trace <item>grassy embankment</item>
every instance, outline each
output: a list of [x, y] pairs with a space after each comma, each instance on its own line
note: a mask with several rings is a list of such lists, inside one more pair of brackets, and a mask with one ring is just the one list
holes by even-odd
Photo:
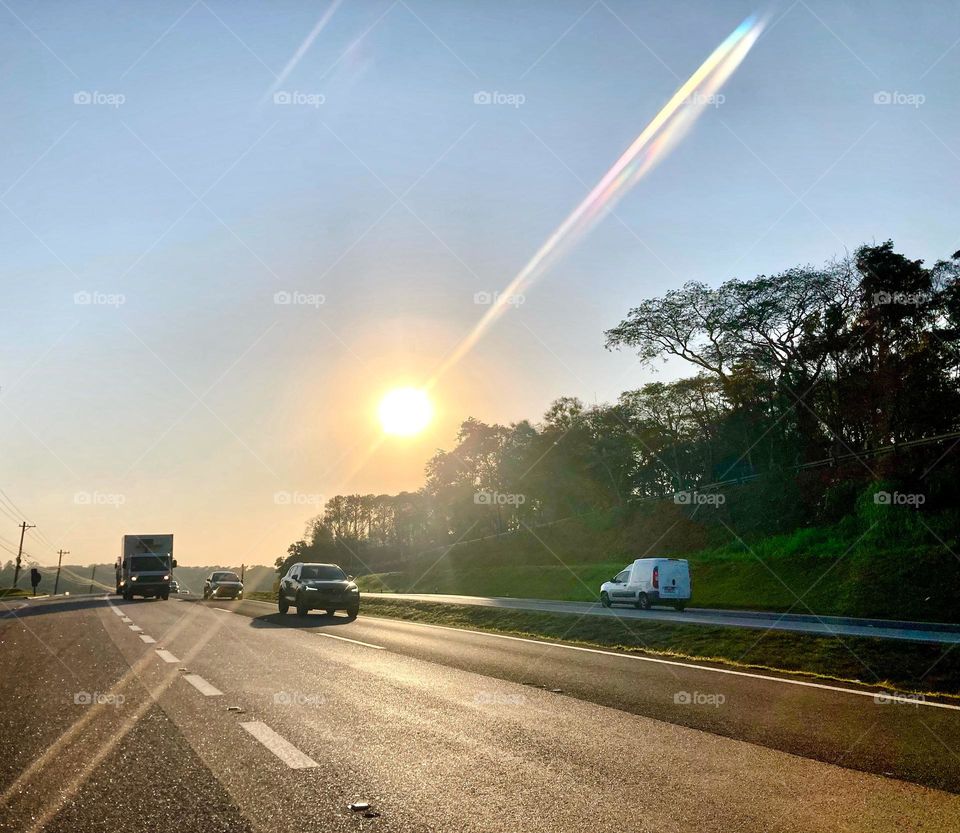
[[657, 540], [655, 536], [632, 535], [622, 529], [593, 529], [584, 521], [576, 520], [541, 529], [459, 545], [446, 554], [435, 552], [418, 555], [404, 570], [359, 577], [362, 590], [393, 592], [424, 592], [595, 601], [601, 584], [634, 558], [650, 555], [673, 555], [690, 559], [693, 578], [694, 606], [865, 617], [882, 617], [936, 621], [960, 621], [960, 561], [938, 542], [893, 546], [876, 534], [864, 536], [857, 529], [844, 527], [808, 528], [746, 544], [736, 540], [726, 546], [696, 548], [696, 539], [688, 541], [692, 548], [685, 551], [683, 541], [666, 551], [632, 543]]

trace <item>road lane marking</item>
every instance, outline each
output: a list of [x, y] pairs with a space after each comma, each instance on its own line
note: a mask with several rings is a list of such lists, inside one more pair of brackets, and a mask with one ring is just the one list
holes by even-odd
[[121, 621], [126, 624], [131, 624], [132, 620], [128, 617], [124, 615], [122, 615]]
[[[386, 620], [395, 622], [400, 621], [422, 627], [434, 628], [514, 641], [621, 658], [630, 660], [653, 663], [780, 683], [881, 699], [882, 703], [895, 702], [904, 695], [895, 691], [866, 691], [799, 680], [781, 678], [755, 673], [688, 663], [672, 660], [570, 645], [488, 632], [401, 620]], [[960, 705], [936, 702], [928, 700], [910, 699], [910, 705], [925, 706], [960, 711]], [[369, 617], [379, 619], [383, 622], [383, 617]]]
[[144, 643], [148, 644], [152, 644], [156, 642], [156, 640], [150, 636], [145, 634], [140, 634], [140, 638]]
[[243, 728], [290, 768], [299, 769], [317, 767], [318, 764], [262, 722], [255, 721], [240, 724]]
[[206, 696], [222, 696], [223, 693], [200, 676], [196, 674], [188, 674], [182, 677], [199, 691]]
[[168, 663], [179, 663], [180, 661], [176, 656], [169, 651], [164, 649], [156, 649], [157, 655], [164, 661]]
[[112, 612], [118, 616], [123, 617], [124, 615], [123, 611], [121, 609], [111, 605], [111, 608]]
[[317, 633], [316, 635], [334, 639], [351, 643], [379, 650], [385, 650], [385, 647], [361, 641], [327, 633]]
[[218, 607], [214, 607], [213, 609], [218, 610], [224, 612], [232, 613], [233, 611], [232, 610]]
[[142, 628], [134, 624], [127, 625], [131, 631], [138, 632], [138, 633], [142, 631]]
[[[367, 615], [365, 619], [386, 623], [396, 623], [418, 627], [439, 629], [475, 635], [529, 643], [537, 645], [604, 655], [624, 659], [680, 667], [696, 670], [742, 677], [795, 686], [806, 687], [872, 698], [881, 698], [882, 703], [898, 702], [896, 697], [903, 697], [903, 693], [895, 689], [891, 690], [868, 691], [767, 675], [645, 656], [584, 647], [489, 632], [396, 619], [381, 616]], [[939, 702], [928, 700], [910, 699], [910, 705], [921, 706], [960, 711], [960, 705]], [[258, 604], [276, 607], [272, 604], [255, 600], [248, 600], [252, 604]]]

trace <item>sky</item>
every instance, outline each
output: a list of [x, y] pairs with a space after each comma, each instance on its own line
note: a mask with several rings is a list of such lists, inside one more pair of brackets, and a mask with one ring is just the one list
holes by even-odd
[[[696, 279], [712, 285], [842, 256], [862, 243], [893, 239], [900, 252], [932, 261], [955, 252], [960, 123], [955, 80], [960, 69], [960, 7], [956, 3], [704, 2], [346, 0], [342, 2], [6, 2], [0, 8], [0, 137], [0, 232], [3, 328], [0, 390], [0, 548], [16, 551], [21, 519], [33, 523], [25, 549], [46, 565], [64, 548], [68, 565], [114, 561], [123, 533], [175, 533], [175, 555], [183, 565], [273, 563], [332, 494], [417, 490], [429, 455], [454, 443], [458, 424], [469, 415], [488, 422], [536, 421], [559, 395], [600, 403], [647, 382], [689, 372], [685, 367], [644, 368], [630, 354], [605, 351], [603, 334], [639, 302]], [[435, 420], [415, 438], [382, 437], [376, 403], [392, 387], [423, 385], [488, 310], [487, 300], [505, 287], [705, 58], [751, 13], [767, 21], [755, 45], [677, 147], [629, 191], [610, 214], [543, 274], [431, 388]]]

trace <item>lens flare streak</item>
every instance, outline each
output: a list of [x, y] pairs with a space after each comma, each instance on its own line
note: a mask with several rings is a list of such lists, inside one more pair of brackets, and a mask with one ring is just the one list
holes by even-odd
[[597, 222], [649, 171], [677, 145], [709, 103], [714, 101], [717, 92], [740, 64], [760, 35], [764, 24], [752, 15], [742, 22], [714, 51], [677, 91], [584, 199], [550, 236], [504, 290], [470, 332], [441, 364], [427, 385], [432, 386], [474, 346], [489, 328], [509, 307], [509, 299], [520, 294], [545, 272], [547, 268], [590, 231]]

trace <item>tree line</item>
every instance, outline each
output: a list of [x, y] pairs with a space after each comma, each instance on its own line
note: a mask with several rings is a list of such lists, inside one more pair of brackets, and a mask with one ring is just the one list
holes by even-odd
[[340, 495], [333, 497], [277, 566], [296, 560], [338, 560], [356, 571], [401, 561], [406, 555], [461, 540], [499, 534], [592, 511], [626, 511], [640, 500], [668, 496], [711, 483], [785, 471], [809, 461], [861, 452], [960, 430], [960, 252], [929, 266], [900, 254], [889, 241], [861, 248], [821, 267], [801, 266], [747, 280], [731, 279], [714, 288], [696, 280], [639, 304], [605, 334], [608, 349], [633, 351], [648, 368], [667, 360], [690, 368], [691, 374], [673, 381], [654, 381], [622, 393], [615, 403], [588, 406], [576, 397], [557, 398], [538, 422], [490, 424], [471, 417], [462, 422], [453, 448], [436, 452], [426, 464], [424, 487], [395, 495]]

